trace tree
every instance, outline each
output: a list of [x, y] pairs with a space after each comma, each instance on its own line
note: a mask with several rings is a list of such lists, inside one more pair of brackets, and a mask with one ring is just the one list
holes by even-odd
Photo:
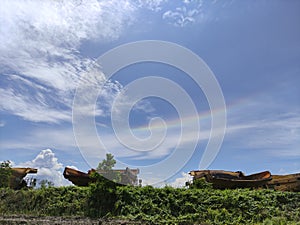
[[90, 191], [87, 198], [87, 210], [86, 212], [88, 216], [93, 217], [102, 217], [108, 214], [113, 212], [115, 208], [115, 204], [117, 199], [116, 194], [118, 184], [114, 182], [120, 182], [121, 177], [119, 172], [113, 170], [114, 165], [115, 167], [116, 161], [112, 154], [106, 154], [106, 158], [99, 163], [97, 168], [97, 172], [92, 173], [91, 176], [96, 182], [90, 184]]
[[121, 176], [119, 172], [115, 171], [113, 171], [113, 167], [115, 166], [116, 162], [113, 155], [109, 153], [107, 154], [106, 155], [106, 159], [105, 159], [101, 162], [98, 164], [97, 171], [103, 176], [108, 179], [116, 182], [120, 182], [121, 180]]
[[212, 184], [206, 181], [205, 178], [198, 178], [200, 179], [196, 179], [191, 182], [186, 182], [186, 186], [187, 186], [192, 189], [212, 189]]
[[39, 184], [42, 189], [45, 188], [49, 187], [53, 187], [54, 185], [54, 183], [53, 182], [46, 179], [44, 179], [40, 181]]
[[97, 170], [109, 171], [112, 170], [112, 169], [115, 165], [116, 164], [116, 160], [115, 160], [113, 155], [109, 153], [107, 154], [106, 155], [106, 159], [105, 159], [101, 162], [98, 164]]
[[0, 188], [7, 187], [11, 186], [10, 185], [10, 181], [12, 173], [11, 167], [11, 163], [8, 159], [7, 161], [4, 161], [0, 163]]

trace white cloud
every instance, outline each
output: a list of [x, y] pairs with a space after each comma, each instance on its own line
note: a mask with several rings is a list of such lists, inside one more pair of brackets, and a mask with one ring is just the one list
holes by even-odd
[[[16, 53], [22, 53], [22, 56], [28, 59], [40, 56], [45, 57], [49, 57], [49, 60], [62, 56], [73, 48], [78, 47], [83, 39], [92, 39], [109, 40], [118, 38], [124, 28], [124, 26], [132, 20], [131, 14], [134, 10], [134, 6], [127, 1], [118, 1], [114, 0], [104, 1], [98, 1], [94, 0], [87, 2], [75, 0], [67, 1], [63, 0], [53, 1], [44, 1], [42, 2], [34, 0], [24, 2], [16, 0], [12, 1], [2, 1], [0, 22], [1, 26], [1, 50], [16, 58], [21, 57]], [[6, 56], [2, 55], [1, 60], [10, 59]]]
[[136, 4], [137, 2], [138, 7], [141, 7], [149, 9], [153, 11], [157, 12], [161, 10], [162, 10], [162, 5], [167, 2], [169, 1], [167, 0], [135, 0]]
[[[241, 150], [258, 149], [270, 154], [271, 157], [279, 157], [283, 158], [296, 157], [300, 156], [299, 146], [300, 128], [300, 124], [299, 115], [295, 114], [287, 114], [283, 116], [270, 119], [265, 121], [257, 120], [251, 122], [246, 120], [245, 123], [229, 124], [225, 139], [230, 142], [232, 148], [237, 148]], [[3, 141], [0, 146], [4, 149], [26, 148], [25, 149], [41, 148], [41, 146], [51, 146], [57, 149], [61, 149], [66, 152], [73, 151], [78, 149], [74, 138], [72, 129], [49, 128], [47, 129], [39, 129], [28, 134], [28, 137], [18, 142], [14, 139], [10, 145], [9, 141]], [[153, 151], [143, 152], [126, 150], [123, 145], [117, 141], [114, 133], [102, 127], [106, 132], [100, 132], [99, 136], [105, 145], [106, 149], [119, 159], [128, 157], [129, 160], [159, 160], [171, 154], [178, 141], [178, 133], [176, 129], [171, 129], [163, 144]], [[83, 154], [90, 167], [95, 167], [102, 160], [101, 156], [104, 149], [87, 134], [83, 144], [85, 148]], [[185, 149], [190, 149], [190, 143], [194, 141], [193, 137], [194, 133], [190, 133], [182, 140], [182, 149], [176, 149], [184, 153]], [[154, 173], [156, 178], [151, 178], [152, 175], [143, 175], [143, 169], [141, 169], [141, 177], [149, 184], [159, 180], [159, 175], [164, 175], [165, 172], [157, 171]], [[51, 152], [47, 151], [33, 160], [31, 165], [41, 165], [44, 160], [51, 158], [43, 155], [49, 155], [55, 157]], [[210, 131], [202, 129], [200, 133], [200, 142], [205, 143], [210, 136]], [[59, 164], [59, 162], [53, 163], [53, 160], [47, 160], [51, 162], [45, 165], [52, 165]], [[56, 180], [60, 183], [62, 171], [58, 169], [60, 176]], [[147, 132], [143, 129], [137, 129], [132, 132]], [[266, 137], [275, 141], [275, 143], [266, 142]], [[177, 183], [183, 184], [186, 182], [179, 179]], [[47, 175], [48, 169], [40, 171]], [[156, 127], [153, 132], [162, 128]], [[117, 165], [123, 169], [123, 165]], [[153, 140], [154, 144], [157, 140]], [[195, 121], [189, 121], [192, 123]], [[55, 168], [59, 168], [59, 165]]]
[[6, 139], [1, 142], [1, 148], [8, 150], [18, 149], [22, 149], [27, 150], [44, 148], [44, 146], [50, 146], [56, 149], [61, 149], [65, 151], [76, 148], [76, 143], [74, 137], [72, 128], [65, 128], [58, 126], [59, 127], [47, 128], [40, 128], [31, 130], [26, 133], [28, 134], [18, 138], [14, 137], [11, 139]]
[[181, 172], [181, 177], [176, 178], [175, 181], [172, 182], [167, 185], [169, 185], [176, 188], [185, 187], [185, 183], [192, 180], [192, 176], [191, 176], [187, 173], [183, 172], [182, 174]]
[[42, 150], [36, 157], [36, 158], [31, 161], [26, 162], [19, 165], [17, 166], [24, 167], [30, 167], [38, 169], [38, 172], [36, 176], [34, 176], [38, 181], [45, 180], [47, 180], [53, 182], [55, 186], [63, 186], [72, 184], [65, 179], [64, 180], [63, 173], [63, 164], [59, 163], [58, 159], [52, 151], [51, 149], [45, 149], [47, 150]]
[[196, 22], [201, 18], [203, 19], [204, 14], [202, 8], [203, 4], [203, 0], [183, 0], [181, 4], [179, 5], [174, 9], [170, 9], [164, 12], [162, 18], [167, 21], [167, 22], [176, 26], [183, 27], [189, 24], [192, 24]]
[[0, 127], [4, 127], [6, 123], [4, 120], [0, 120]]
[[[98, 68], [94, 76], [90, 76], [90, 72], [94, 70], [94, 60], [81, 55], [80, 51], [82, 44], [86, 41], [99, 43], [114, 40], [120, 37], [129, 25], [136, 20], [137, 9], [146, 8], [156, 11], [165, 11], [163, 18], [180, 26], [195, 22], [198, 17], [202, 15], [202, 0], [179, 1], [179, 6], [174, 9], [166, 9], [174, 6], [167, 0], [149, 0], [145, 1], [139, 0], [124, 1], [112, 0], [102, 1], [92, 0], [87, 2], [76, 0], [39, 1], [31, 0], [25, 2], [20, 0], [6, 0], [1, 2], [0, 15], [0, 73], [6, 76], [6, 80], [17, 80], [21, 85], [15, 86], [14, 82], [10, 82], [8, 87], [0, 87], [1, 97], [7, 100], [2, 102], [0, 108], [30, 121], [56, 123], [63, 121], [70, 121], [70, 112], [75, 89], [84, 79], [99, 86], [104, 80], [104, 76]], [[105, 94], [106, 100], [96, 110], [96, 115], [106, 116], [111, 112], [103, 109], [110, 106], [114, 95], [107, 89]], [[146, 104], [137, 106], [141, 109], [151, 110]], [[28, 88], [24, 90], [20, 88], [23, 84]], [[116, 88], [116, 85], [112, 85], [108, 88]]]
[[65, 110], [56, 110], [47, 105], [43, 103], [42, 99], [36, 99], [37, 96], [33, 96], [23, 95], [19, 93], [12, 89], [0, 89], [0, 94], [1, 98], [6, 100], [0, 102], [0, 109], [1, 109], [14, 114], [28, 120], [36, 122], [41, 122], [39, 121], [48, 122], [70, 121], [71, 115], [69, 111]]
[[167, 20], [174, 24], [176, 26], [183, 27], [190, 23], [194, 23], [195, 22], [195, 18], [193, 18], [194, 15], [198, 13], [198, 11], [197, 10], [187, 11], [185, 7], [181, 8], [176, 8], [176, 10], [174, 11], [170, 11], [172, 10], [166, 11], [163, 15], [163, 19]]
[[[24, 2], [19, 0], [9, 1], [1, 1], [0, 16], [0, 72], [8, 85], [3, 84], [0, 88], [0, 97], [7, 100], [1, 102], [0, 109], [21, 117], [26, 120], [38, 122], [58, 123], [71, 120], [71, 113], [72, 101], [76, 87], [84, 82], [94, 82], [96, 88], [104, 82], [104, 77], [99, 68], [95, 68], [95, 63], [93, 59], [84, 57], [80, 54], [80, 46], [86, 41], [102, 42], [114, 40], [121, 36], [126, 27], [136, 20], [135, 13], [139, 8], [147, 8], [159, 12], [168, 0], [152, 0], [142, 1], [138, 0], [126, 1], [111, 0], [107, 1], [100, 1], [94, 0], [87, 2], [76, 0], [69, 1], [65, 0], [52, 1], [48, 0], [41, 2], [34, 0]], [[198, 15], [202, 6], [202, 1], [182, 1], [183, 6], [177, 8], [173, 11], [168, 10], [163, 17], [167, 19], [177, 19], [180, 26], [194, 21], [194, 17]], [[120, 89], [118, 85], [108, 82], [103, 91], [101, 106], [96, 108], [95, 115], [109, 116], [111, 103]], [[138, 104], [136, 109], [151, 110], [148, 104]], [[95, 111], [87, 108], [91, 113]], [[87, 96], [90, 91], [85, 91]]]
[[76, 170], [80, 170], [75, 166], [73, 166], [71, 165], [72, 166], [69, 165], [65, 167], [71, 168]]
[[[0, 11], [0, 73], [7, 82], [9, 87], [1, 87], [1, 98], [6, 100], [1, 102], [1, 108], [30, 121], [59, 122], [63, 120], [70, 120], [70, 109], [74, 92], [78, 84], [85, 80], [92, 82], [103, 82], [103, 75], [100, 71], [93, 77], [87, 75], [94, 67], [94, 60], [80, 56], [79, 50], [81, 45], [85, 40], [102, 42], [117, 39], [121, 34], [125, 27], [133, 21], [133, 13], [136, 7], [128, 1], [119, 1], [115, 0], [105, 1], [94, 0], [87, 2], [75, 0], [67, 1], [63, 0], [53, 1], [15, 1], [2, 1]], [[21, 84], [16, 86], [12, 79], [17, 80]], [[29, 88], [25, 90], [19, 88], [23, 85]]]
[[[229, 123], [225, 138], [225, 143], [230, 142], [230, 148], [243, 150], [247, 151], [256, 149], [268, 154], [270, 157], [291, 158], [300, 157], [299, 145], [300, 131], [300, 116], [295, 114], [287, 114], [284, 116], [270, 119], [265, 121], [259, 120], [250, 121], [245, 120], [243, 124], [240, 120], [238, 124]], [[66, 152], [71, 151], [79, 151], [73, 135], [73, 130], [70, 128], [58, 128], [39, 129], [29, 133], [24, 139], [17, 140], [6, 140], [1, 143], [1, 149], [36, 149], [45, 146], [50, 146], [57, 149], [61, 149]], [[115, 134], [107, 128], [101, 127], [101, 131], [106, 130], [103, 132], [99, 132], [99, 136], [105, 146], [107, 151], [111, 152], [116, 158], [124, 160], [128, 159], [130, 161], [135, 160], [140, 162], [142, 160], [160, 160], [172, 154], [172, 150], [176, 147], [179, 138], [178, 130], [174, 129], [170, 129], [168, 135], [162, 144], [156, 150], [143, 152], [128, 150], [116, 140]], [[102, 154], [106, 149], [99, 145], [88, 132], [85, 137], [83, 144], [83, 154], [90, 167], [95, 167], [102, 159]], [[194, 140], [192, 137], [196, 134], [188, 133], [185, 138], [181, 140], [182, 144], [182, 148], [175, 150], [179, 153], [191, 148], [191, 144]], [[210, 129], [201, 129], [200, 134], [200, 142], [204, 144], [210, 136]], [[132, 131], [138, 136], [139, 132], [147, 133], [146, 129], [137, 129]], [[143, 170], [141, 173], [143, 180], [150, 177], [142, 175]], [[156, 129], [162, 129], [158, 127], [151, 131], [156, 133]], [[153, 145], [157, 140], [153, 139]], [[121, 168], [124, 166], [117, 165]], [[195, 121], [189, 121], [192, 123]]]
[[239, 105], [237, 109], [228, 110], [228, 131], [225, 140], [229, 142], [232, 148], [241, 149], [247, 149], [258, 150], [266, 152], [269, 156], [276, 157], [283, 157], [288, 158], [300, 156], [299, 144], [300, 136], [300, 113], [296, 110], [290, 110], [290, 112], [282, 111], [282, 105], [273, 105], [269, 103], [267, 112], [265, 103], [262, 99], [262, 101], [248, 102], [244, 105]]
[[[71, 1], [45, 1], [41, 2], [33, 0], [24, 2], [25, 1], [2, 1], [2, 6], [0, 10], [1, 43], [0, 52], [0, 63], [5, 69], [9, 68], [40, 80], [48, 83], [55, 87], [60, 87], [62, 81], [67, 86], [72, 80], [72, 72], [81, 67], [81, 59], [77, 57], [77, 50], [83, 40], [109, 40], [118, 38], [124, 28], [131, 20], [131, 14], [134, 9], [127, 1], [94, 1], [84, 2], [75, 0]], [[72, 69], [71, 73], [67, 72]]]

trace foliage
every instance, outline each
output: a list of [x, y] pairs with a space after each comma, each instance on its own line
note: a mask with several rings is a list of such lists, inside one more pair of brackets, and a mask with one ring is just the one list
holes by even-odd
[[41, 188], [53, 187], [54, 185], [54, 183], [53, 182], [46, 179], [44, 179], [40, 181], [39, 184]]
[[197, 179], [192, 182], [193, 183], [188, 183], [188, 185], [190, 188], [203, 189], [208, 188], [212, 188], [212, 183], [206, 182], [205, 178], [199, 178], [201, 179]]
[[84, 209], [86, 201], [86, 194], [89, 188], [81, 188], [73, 186], [66, 187], [60, 187], [58, 188], [54, 187], [35, 189], [24, 189], [20, 190], [4, 189], [0, 189], [0, 214], [4, 214], [8, 215], [13, 214], [23, 214], [43, 216], [65, 216], [76, 215], [80, 216], [84, 215], [83, 209]]
[[10, 179], [12, 172], [11, 167], [11, 163], [8, 159], [7, 161], [4, 161], [0, 163], [0, 188], [7, 187], [11, 186], [10, 185]]
[[116, 201], [116, 190], [117, 184], [110, 180], [102, 176], [95, 172], [90, 176], [96, 180], [96, 182], [90, 184], [87, 199], [86, 215], [90, 217], [101, 217], [105, 216], [109, 213], [114, 211], [114, 205]]
[[177, 223], [187, 224], [194, 223], [223, 224], [250, 224], [261, 223], [267, 219], [271, 220], [276, 217], [279, 221], [283, 219], [287, 222], [300, 221], [300, 193], [279, 192], [268, 190], [250, 190], [246, 189], [228, 190], [216, 190], [208, 188], [200, 189], [176, 189], [169, 187], [159, 189], [151, 187], [134, 188], [130, 187], [120, 187], [117, 192], [118, 200], [116, 203], [116, 209], [117, 215], [122, 215], [134, 219], [141, 219], [146, 220], [151, 223]]
[[98, 164], [97, 170], [102, 170], [107, 171], [112, 170], [112, 169], [115, 165], [116, 164], [116, 160], [115, 160], [113, 155], [111, 154], [106, 154], [106, 159], [105, 159], [101, 162]]
[[77, 187], [73, 186], [57, 188], [53, 187], [38, 189], [20, 190], [16, 191], [8, 189], [0, 189], [0, 214], [12, 215], [21, 214], [55, 216], [72, 216], [107, 217], [120, 217], [138, 221], [142, 221], [146, 224], [263, 224], [271, 224], [275, 225], [284, 224], [300, 224], [300, 193], [283, 192], [279, 192], [271, 190], [251, 190], [247, 189], [225, 190], [216, 190], [209, 188], [196, 189], [176, 188], [169, 187], [159, 188], [155, 188], [150, 186], [142, 187], [120, 186], [96, 174], [92, 175], [97, 177], [98, 182], [92, 184], [88, 187]]
[[113, 167], [115, 166], [116, 162], [113, 155], [111, 154], [106, 154], [106, 159], [99, 163], [97, 169], [99, 171], [101, 171], [101, 174], [108, 179], [117, 182], [121, 182], [121, 176], [119, 172], [113, 171]]

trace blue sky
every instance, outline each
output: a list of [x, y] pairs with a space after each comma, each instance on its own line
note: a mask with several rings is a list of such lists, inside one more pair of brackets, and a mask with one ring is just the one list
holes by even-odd
[[[0, 73], [1, 77], [0, 90], [0, 160], [12, 160], [16, 166], [34, 166], [40, 168], [40, 175], [53, 180], [58, 185], [69, 184], [60, 176], [64, 166], [73, 166], [84, 171], [92, 167], [96, 167], [106, 149], [119, 160], [118, 166], [139, 167], [144, 184], [150, 184], [167, 179], [169, 183], [179, 183], [188, 171], [197, 169], [205, 148], [210, 138], [211, 121], [209, 104], [203, 91], [187, 74], [177, 68], [160, 63], [150, 62], [134, 64], [122, 69], [113, 75], [109, 81], [105, 81], [105, 68], [94, 68], [94, 64], [101, 55], [120, 45], [143, 40], [157, 40], [171, 42], [187, 48], [202, 58], [214, 74], [222, 90], [226, 106], [227, 122], [224, 140], [214, 161], [209, 165], [208, 169], [241, 170], [247, 173], [268, 170], [275, 174], [300, 172], [300, 166], [300, 2], [295, 0], [283, 1], [219, 1], [183, 0], [179, 1], [157, 0], [137, 0], [119, 1], [115, 0], [82, 2], [77, 0], [65, 1], [3, 1], [0, 10]], [[111, 114], [114, 101], [121, 96], [114, 109], [120, 121], [127, 120], [121, 116], [130, 104], [129, 96], [121, 95], [131, 82], [151, 76], [158, 76], [172, 81], [185, 90], [197, 111], [197, 116], [191, 115], [181, 119], [175, 106], [160, 98], [150, 97], [144, 99], [133, 106], [128, 120], [134, 134], [143, 139], [150, 135], [148, 125], [151, 118], [158, 117], [163, 118], [168, 128], [164, 141], [153, 150], [140, 152], [127, 149], [117, 141], [112, 125]], [[96, 109], [93, 113], [98, 136], [103, 142], [105, 148], [90, 138], [89, 133], [85, 133], [84, 150], [77, 145], [73, 131], [72, 112], [75, 92], [86, 75], [96, 91], [104, 83], [96, 103]], [[174, 165], [165, 165], [157, 171], [147, 171], [147, 166], [160, 164], [176, 151], [183, 151], [192, 148], [193, 157], [187, 162], [178, 160], [180, 170], [176, 173], [168, 171]], [[189, 126], [199, 123], [201, 131], [196, 133], [190, 130], [180, 138], [180, 119]], [[152, 131], [162, 135], [163, 127], [155, 124]], [[148, 88], [148, 83], [141, 83], [136, 93]], [[177, 91], [172, 91], [172, 95], [182, 98]], [[180, 142], [180, 150], [175, 147]], [[193, 149], [193, 142], [197, 144]]]

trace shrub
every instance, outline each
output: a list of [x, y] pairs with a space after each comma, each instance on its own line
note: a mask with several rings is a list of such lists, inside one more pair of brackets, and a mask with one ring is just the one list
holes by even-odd
[[10, 185], [10, 179], [12, 172], [11, 168], [10, 161], [5, 161], [0, 163], [0, 188], [7, 187], [11, 186]]
[[120, 217], [135, 220], [143, 221], [143, 223], [158, 224], [298, 224], [300, 220], [300, 193], [278, 192], [271, 190], [251, 190], [247, 189], [225, 190], [216, 190], [208, 188], [200, 189], [192, 189], [165, 187], [164, 188], [121, 186], [107, 180], [100, 176], [98, 182], [92, 184], [88, 187], [77, 187], [73, 186], [65, 187], [51, 187], [38, 189], [22, 190], [17, 191], [5, 188], [0, 189], [0, 214], [22, 214], [52, 216], [68, 216], [109, 217]]

